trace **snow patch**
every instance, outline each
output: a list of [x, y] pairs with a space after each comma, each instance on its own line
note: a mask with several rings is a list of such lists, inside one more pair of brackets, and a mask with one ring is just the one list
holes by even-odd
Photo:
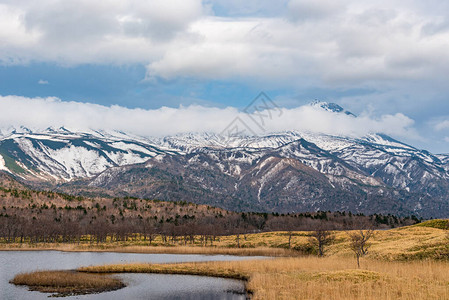
[[5, 171], [10, 172], [8, 168], [7, 169], [5, 161], [2, 155], [0, 155], [0, 170], [1, 170]]
[[115, 142], [110, 144], [110, 146], [111, 146], [118, 149], [126, 151], [131, 151], [140, 152], [152, 157], [156, 155], [157, 153], [150, 151], [144, 147], [136, 144], [131, 143], [119, 142]]
[[138, 154], [130, 152], [122, 152], [119, 151], [115, 152], [105, 152], [110, 159], [115, 163], [120, 166], [132, 164], [142, 163], [148, 160], [150, 158], [148, 157], [142, 157]]
[[97, 143], [89, 141], [83, 141], [85, 144], [94, 148], [100, 149], [102, 147]]

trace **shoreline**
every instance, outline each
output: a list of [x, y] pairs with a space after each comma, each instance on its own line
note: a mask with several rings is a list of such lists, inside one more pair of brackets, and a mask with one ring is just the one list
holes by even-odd
[[100, 252], [123, 253], [150, 254], [163, 254], [196, 255], [220, 255], [243, 256], [256, 256], [279, 257], [295, 257], [303, 255], [297, 251], [279, 248], [257, 247], [259, 248], [233, 248], [211, 247], [198, 247], [174, 246], [170, 247], [164, 246], [133, 246], [111, 247], [107, 248], [103, 247], [83, 247], [63, 245], [57, 246], [54, 245], [50, 246], [26, 247], [0, 247], [0, 252], [15, 251], [49, 251], [72, 252]]
[[[155, 264], [147, 263], [148, 264], [133, 263], [114, 265], [116, 264], [97, 266], [79, 267], [81, 268], [76, 269], [77, 272], [91, 274], [124, 274], [128, 273], [151, 274], [182, 275], [186, 275], [230, 279], [242, 281], [244, 285], [245, 295], [250, 297], [251, 300], [255, 292], [252, 288], [249, 287], [249, 282], [251, 279], [252, 274], [242, 271], [229, 271], [222, 268], [207, 268], [209, 266], [214, 266], [215, 263], [222, 264], [230, 262], [228, 261], [209, 262], [193, 262], [171, 263], [159, 263]], [[252, 261], [250, 258], [244, 262]], [[206, 268], [201, 268], [201, 266], [205, 266]]]

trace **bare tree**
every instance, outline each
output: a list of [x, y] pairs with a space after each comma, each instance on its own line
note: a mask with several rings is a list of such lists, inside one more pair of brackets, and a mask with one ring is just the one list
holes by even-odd
[[303, 224], [302, 219], [297, 218], [290, 216], [286, 216], [284, 217], [272, 218], [268, 221], [266, 222], [266, 226], [265, 228], [271, 231], [281, 230], [286, 232], [286, 236], [288, 237], [288, 249], [291, 249], [294, 234], [295, 236], [294, 231], [300, 230], [299, 229]]
[[309, 240], [312, 245], [318, 249], [318, 255], [320, 256], [324, 256], [325, 252], [325, 247], [332, 244], [335, 240], [335, 236], [333, 232], [329, 230], [321, 229], [317, 229], [319, 230], [312, 231], [310, 235]]
[[448, 240], [449, 238], [449, 220], [446, 220], [446, 224], [445, 228]]
[[367, 253], [370, 246], [368, 242], [370, 239], [374, 234], [374, 230], [373, 229], [370, 229], [366, 230], [360, 230], [348, 233], [349, 234], [350, 242], [350, 249], [355, 253], [357, 260], [357, 265], [359, 269], [360, 267], [360, 257], [365, 256]]
[[446, 256], [446, 258], [449, 258], [449, 220], [446, 220], [446, 225], [445, 229], [446, 233], [446, 250], [444, 256]]

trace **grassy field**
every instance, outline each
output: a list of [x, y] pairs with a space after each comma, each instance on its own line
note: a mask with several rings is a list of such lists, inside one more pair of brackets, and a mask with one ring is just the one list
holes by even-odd
[[[327, 248], [326, 256], [322, 258], [316, 257], [316, 250], [309, 245], [309, 232], [294, 232], [291, 241], [291, 249], [288, 249], [289, 232], [271, 232], [245, 235], [240, 236], [240, 248], [236, 248], [236, 236], [224, 236], [205, 247], [200, 244], [185, 245], [179, 241], [169, 245], [157, 240], [150, 246], [137, 238], [132, 241], [118, 244], [114, 243], [69, 245], [39, 245], [33, 249], [53, 249], [69, 251], [107, 251], [153, 253], [187, 253], [278, 256], [277, 258], [234, 262], [217, 262], [170, 264], [135, 264], [96, 266], [80, 268], [80, 273], [116, 273], [125, 272], [187, 274], [234, 278], [245, 280], [248, 291], [253, 294], [253, 299], [449, 299], [449, 237], [447, 227], [448, 221], [434, 220], [417, 225], [384, 231], [376, 231], [370, 242], [369, 252], [361, 259], [361, 269], [357, 268], [356, 260], [349, 247], [349, 232], [335, 232], [335, 242]], [[22, 245], [20, 249], [29, 249]]]
[[247, 290], [253, 295], [253, 299], [416, 299], [449, 299], [449, 264], [445, 262], [427, 261], [399, 262], [391, 262], [368, 259], [362, 260], [362, 269], [356, 269], [355, 259], [346, 258], [328, 257], [321, 258], [309, 256], [310, 257], [279, 258], [264, 260], [254, 260], [235, 262], [216, 262], [172, 264], [139, 264], [113, 265], [86, 267], [79, 270], [83, 272], [108, 273], [132, 272], [145, 273], [192, 274], [243, 279], [247, 280]]

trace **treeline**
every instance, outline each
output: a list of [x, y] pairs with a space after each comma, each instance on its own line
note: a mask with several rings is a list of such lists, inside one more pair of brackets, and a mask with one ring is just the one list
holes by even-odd
[[92, 243], [132, 241], [138, 240], [150, 243], [159, 235], [164, 243], [193, 243], [201, 241], [203, 243], [213, 243], [217, 236], [226, 235], [235, 235], [269, 231], [292, 231], [324, 229], [328, 230], [347, 229], [386, 228], [415, 224], [420, 221], [413, 217], [400, 218], [392, 216], [354, 214], [342, 212], [325, 212], [298, 214], [238, 213], [224, 213], [191, 215], [187, 214], [181, 215], [177, 213], [170, 216], [159, 217], [155, 215], [124, 215], [120, 218], [113, 215], [108, 215], [102, 207], [91, 209], [78, 208], [68, 209], [64, 208], [60, 209], [46, 205], [47, 208], [35, 208], [39, 213], [33, 213], [31, 209], [4, 209], [0, 216], [0, 241], [7, 243], [78, 243], [87, 241]]
[[10, 177], [0, 173], [0, 242], [7, 243], [17, 242], [22, 243], [54, 242], [67, 243], [76, 243], [88, 241], [94, 243], [139, 240], [151, 243], [157, 235], [165, 243], [177, 242], [194, 243], [200, 241], [204, 243], [211, 242], [219, 235], [235, 235], [268, 231], [290, 231], [326, 229], [390, 228], [414, 224], [421, 221], [415, 217], [398, 217], [390, 215], [373, 215], [353, 214], [345, 212], [322, 212], [291, 214], [265, 213], [237, 213], [214, 207], [184, 202], [169, 202], [128, 197], [122, 198], [90, 198], [47, 191], [34, 191], [18, 184]]

